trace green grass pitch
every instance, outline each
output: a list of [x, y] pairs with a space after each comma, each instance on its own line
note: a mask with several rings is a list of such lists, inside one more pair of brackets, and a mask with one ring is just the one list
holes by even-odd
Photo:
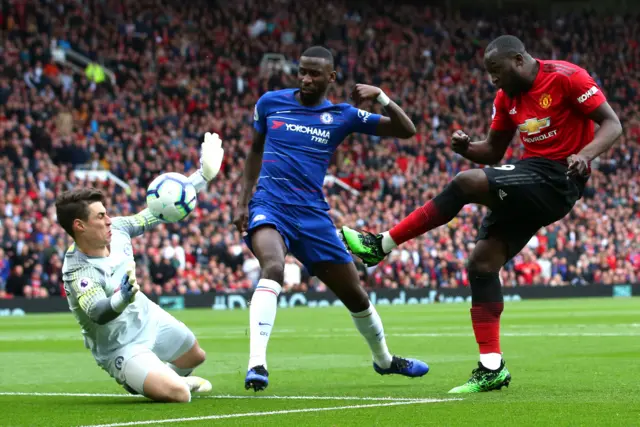
[[270, 387], [258, 394], [244, 390], [243, 384], [248, 354], [247, 311], [190, 310], [173, 313], [194, 331], [209, 358], [195, 373], [211, 380], [215, 388], [211, 394], [194, 397], [190, 404], [155, 404], [143, 398], [128, 396], [105, 372], [98, 368], [80, 338], [80, 331], [71, 314], [31, 315], [20, 318], [0, 318], [0, 426], [87, 426], [108, 425], [227, 426], [232, 425], [295, 426], [640, 426], [640, 299], [595, 299], [507, 302], [502, 319], [502, 348], [513, 379], [509, 389], [473, 395], [448, 395], [447, 390], [466, 381], [477, 362], [477, 348], [471, 329], [468, 304], [379, 307], [392, 353], [427, 360], [432, 371], [420, 379], [376, 375], [372, 368], [367, 345], [358, 335], [345, 308], [299, 308], [279, 310], [269, 348]]

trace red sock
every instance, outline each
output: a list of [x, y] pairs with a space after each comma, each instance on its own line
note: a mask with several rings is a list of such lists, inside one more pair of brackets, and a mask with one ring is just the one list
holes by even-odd
[[401, 244], [448, 222], [455, 217], [462, 208], [468, 201], [464, 193], [456, 182], [452, 180], [441, 193], [421, 207], [414, 211], [389, 231], [389, 235], [397, 245]]
[[501, 353], [500, 346], [500, 317], [504, 306], [503, 302], [491, 302], [489, 303], [472, 303], [471, 314], [472, 323], [476, 340], [479, 346], [480, 354], [495, 353]]
[[398, 224], [389, 230], [390, 236], [397, 245], [401, 244], [423, 234], [432, 229], [449, 222], [452, 218], [442, 216], [435, 205], [433, 199], [415, 210]]

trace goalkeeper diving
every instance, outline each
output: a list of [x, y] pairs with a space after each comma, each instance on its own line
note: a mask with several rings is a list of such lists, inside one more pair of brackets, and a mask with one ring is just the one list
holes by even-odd
[[[150, 300], [142, 293], [136, 279], [131, 238], [139, 236], [162, 222], [145, 209], [133, 216], [111, 218], [104, 207], [105, 195], [100, 191], [89, 187], [63, 192], [56, 200], [57, 221], [75, 241], [66, 253], [62, 270], [68, 305], [82, 328], [85, 345], [91, 352], [98, 365], [107, 372], [130, 393], [143, 395], [155, 401], [170, 402], [190, 402], [192, 392], [209, 392], [212, 388], [210, 381], [191, 375], [193, 370], [205, 361], [205, 353], [188, 327]], [[219, 172], [224, 154], [218, 134], [207, 133], [201, 148], [200, 169], [188, 177], [199, 193]]]

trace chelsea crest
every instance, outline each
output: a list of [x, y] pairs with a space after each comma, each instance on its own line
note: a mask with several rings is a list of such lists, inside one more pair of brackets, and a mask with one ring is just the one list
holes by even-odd
[[320, 119], [323, 124], [331, 124], [333, 121], [333, 116], [328, 112], [324, 112], [326, 113], [321, 114]]

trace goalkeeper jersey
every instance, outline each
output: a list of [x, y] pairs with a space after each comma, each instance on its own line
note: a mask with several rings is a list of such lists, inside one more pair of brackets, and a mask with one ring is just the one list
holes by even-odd
[[131, 238], [139, 235], [160, 222], [146, 209], [134, 216], [114, 218], [112, 222], [112, 237], [109, 257], [95, 257], [89, 256], [80, 251], [74, 243], [66, 252], [62, 271], [64, 284], [69, 306], [81, 327], [86, 347], [90, 349], [95, 356], [104, 355], [131, 342], [143, 331], [155, 309], [160, 309], [157, 305], [148, 299], [142, 292], [138, 292], [133, 303], [127, 306], [119, 316], [103, 325], [93, 322], [87, 313], [96, 302], [104, 298], [108, 298], [118, 291], [123, 278], [126, 274], [127, 264], [134, 260]]

